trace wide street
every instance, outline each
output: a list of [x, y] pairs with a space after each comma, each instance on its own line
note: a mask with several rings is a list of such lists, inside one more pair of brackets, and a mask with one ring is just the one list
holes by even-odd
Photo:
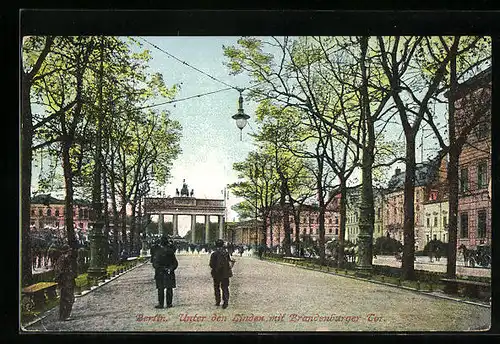
[[81, 332], [122, 331], [349, 331], [466, 331], [470, 329], [488, 328], [491, 322], [491, 312], [489, 308], [443, 299], [401, 289], [260, 260], [250, 257], [235, 256], [234, 276], [231, 280], [229, 307], [224, 310], [214, 305], [213, 289], [208, 264], [208, 254], [180, 254], [178, 258], [177, 287], [174, 291], [174, 308], [158, 310], [154, 308], [157, 295], [153, 278], [153, 269], [150, 263], [138, 267], [82, 297], [76, 298], [71, 321], [63, 322], [57, 320], [58, 308], [53, 309], [47, 317], [29, 327], [27, 331], [77, 331]]

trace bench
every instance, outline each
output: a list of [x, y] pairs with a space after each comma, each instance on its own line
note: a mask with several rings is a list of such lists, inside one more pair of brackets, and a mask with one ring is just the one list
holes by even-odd
[[295, 264], [295, 266], [298, 262], [305, 261], [305, 258], [291, 257], [283, 257], [284, 262], [287, 263]]
[[480, 290], [484, 290], [489, 293], [491, 290], [491, 284], [489, 283], [460, 279], [450, 279], [444, 278], [439, 280], [445, 284], [444, 292], [449, 294], [453, 294], [458, 293], [458, 288], [461, 286], [465, 287], [464, 292], [465, 296], [467, 296], [475, 298], [479, 298], [479, 294]]
[[32, 300], [36, 309], [40, 308], [44, 305], [45, 301], [45, 297], [47, 294], [47, 299], [51, 300], [57, 298], [56, 288], [58, 284], [54, 282], [40, 282], [29, 286], [22, 289], [22, 294], [29, 296]]

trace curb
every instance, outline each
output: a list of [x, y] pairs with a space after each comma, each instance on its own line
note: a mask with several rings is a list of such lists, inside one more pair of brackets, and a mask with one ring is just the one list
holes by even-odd
[[106, 279], [98, 284], [97, 286], [91, 286], [91, 289], [85, 291], [80, 294], [82, 295], [75, 295], [75, 298], [79, 298], [84, 296], [103, 286], [116, 279], [133, 270], [148, 263], [148, 261], [145, 261], [144, 263], [138, 264], [131, 268], [123, 272], [122, 273], [110, 278], [111, 279]]
[[299, 266], [289, 263], [285, 263], [266, 260], [267, 262], [282, 265], [301, 268], [301, 269], [319, 272], [341, 277], [344, 277], [367, 282], [405, 290], [414, 292], [419, 294], [423, 294], [432, 297], [442, 299], [473, 305], [491, 309], [491, 304], [480, 303], [472, 301], [456, 298], [442, 294], [435, 294], [438, 292], [432, 292], [422, 291], [412, 288], [403, 286], [399, 286], [391, 284], [373, 280], [360, 278], [353, 276], [342, 274], [337, 273], [329, 271], [315, 270], [317, 269], [307, 267]]
[[[136, 265], [130, 269], [121, 273], [121, 274], [115, 276], [110, 279], [107, 279], [102, 282], [99, 283], [98, 286], [92, 286], [90, 290], [87, 290], [80, 295], [74, 295], [75, 299], [84, 296], [106, 284], [114, 280], [135, 269], [148, 263], [148, 261]], [[54, 310], [58, 308], [57, 306], [54, 307], [44, 312], [43, 315], [25, 324], [20, 324], [20, 326], [23, 331], [30, 332], [27, 328], [28, 327], [44, 319], [50, 315]]]

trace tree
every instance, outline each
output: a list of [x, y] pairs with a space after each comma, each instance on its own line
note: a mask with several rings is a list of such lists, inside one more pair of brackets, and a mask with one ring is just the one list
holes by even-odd
[[31, 94], [33, 84], [43, 77], [44, 73], [41, 70], [43, 64], [52, 47], [54, 39], [53, 37], [31, 37], [23, 39], [23, 49], [21, 79], [21, 167], [22, 174], [21, 183], [21, 219], [22, 245], [21, 264], [22, 268], [21, 282], [23, 286], [31, 284], [32, 280], [32, 256], [30, 238], [30, 204], [31, 199], [32, 155], [33, 133], [36, 128], [34, 127], [31, 103]]
[[252, 218], [256, 220], [259, 216], [262, 220], [262, 240], [266, 243], [267, 221], [273, 207], [276, 203], [279, 197], [279, 184], [276, 180], [276, 168], [273, 157], [268, 155], [264, 152], [259, 153], [251, 151], [244, 162], [234, 164], [233, 169], [238, 172], [238, 177], [241, 181], [229, 185], [229, 188], [236, 197], [241, 197], [245, 200], [239, 205], [233, 209], [240, 212], [243, 217]]
[[[459, 187], [459, 160], [460, 154], [470, 135], [474, 129], [491, 120], [491, 71], [482, 71], [491, 61], [491, 39], [487, 37], [466, 37], [457, 36], [453, 37], [440, 37], [427, 40], [427, 55], [423, 49], [419, 55], [427, 59], [422, 58], [420, 66], [431, 75], [436, 68], [444, 68], [448, 77], [441, 80], [440, 86], [433, 98], [436, 103], [448, 102], [448, 118], [447, 123], [448, 137], [440, 131], [439, 118], [430, 108], [426, 109], [424, 120], [430, 125], [439, 143], [440, 149], [439, 160], [448, 155], [447, 179], [448, 183], [449, 219], [448, 228], [449, 236], [447, 254], [447, 278], [456, 278], [457, 230]], [[466, 85], [459, 85], [459, 80], [475, 80], [475, 85], [470, 88]], [[439, 59], [444, 50], [451, 57], [447, 60]]]

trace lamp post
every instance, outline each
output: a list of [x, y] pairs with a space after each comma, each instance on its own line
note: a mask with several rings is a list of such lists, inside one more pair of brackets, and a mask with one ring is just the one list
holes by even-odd
[[243, 99], [242, 95], [243, 89], [237, 89], [240, 93], [239, 100], [239, 105], [238, 112], [234, 115], [232, 117], [236, 122], [237, 127], [240, 129], [240, 141], [242, 141], [242, 129], [246, 126], [247, 122], [247, 121], [250, 117], [250, 116], [244, 113], [243, 106]]

